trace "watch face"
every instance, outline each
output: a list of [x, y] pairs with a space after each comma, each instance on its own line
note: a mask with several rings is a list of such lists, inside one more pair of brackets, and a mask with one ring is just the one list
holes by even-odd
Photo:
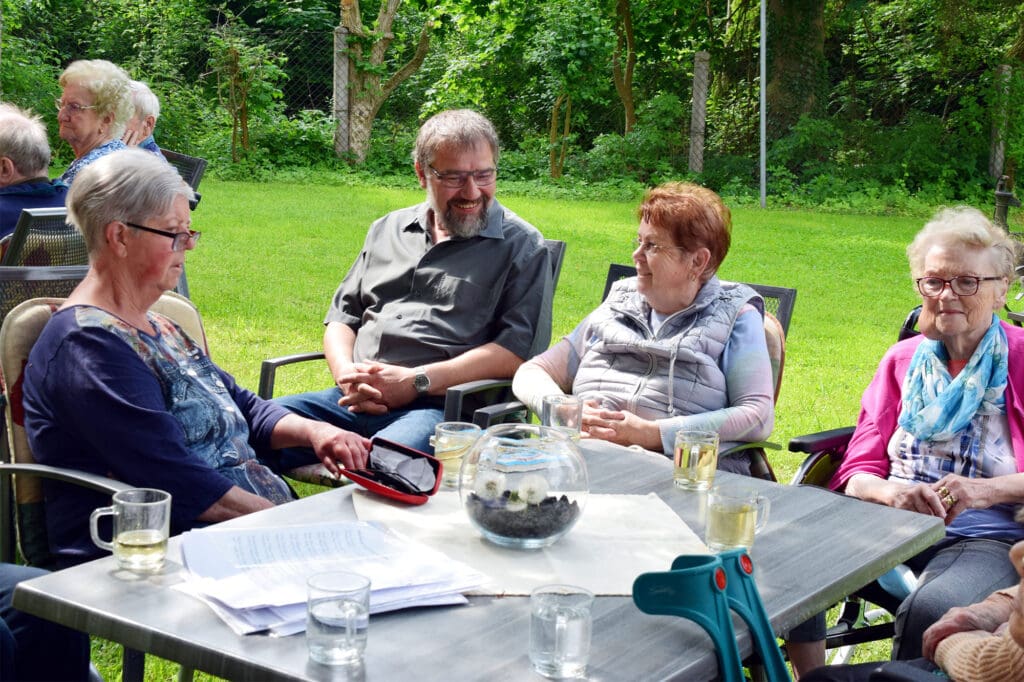
[[414, 377], [414, 386], [417, 391], [421, 393], [426, 392], [430, 386], [430, 381], [428, 376], [424, 373], [417, 373]]

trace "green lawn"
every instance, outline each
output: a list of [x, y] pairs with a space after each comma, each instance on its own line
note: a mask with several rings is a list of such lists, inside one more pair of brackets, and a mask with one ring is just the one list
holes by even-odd
[[[323, 316], [336, 286], [358, 252], [369, 223], [389, 210], [422, 201], [423, 193], [412, 181], [407, 191], [357, 186], [220, 182], [209, 179], [202, 186], [203, 199], [195, 213], [193, 227], [204, 232], [197, 249], [190, 254], [187, 267], [192, 298], [203, 313], [213, 358], [244, 385], [255, 389], [262, 358], [320, 348]], [[787, 344], [787, 357], [773, 440], [782, 443], [799, 434], [851, 424], [856, 416], [860, 396], [885, 349], [895, 340], [900, 323], [917, 301], [908, 273], [904, 249], [925, 218], [866, 217], [797, 211], [735, 209], [732, 248], [720, 271], [723, 278], [797, 288], [798, 295]], [[500, 195], [503, 203], [538, 227], [546, 237], [567, 241], [568, 247], [554, 305], [554, 339], [567, 332], [599, 302], [609, 262], [629, 263], [636, 228], [635, 203], [552, 200]], [[322, 362], [287, 372], [278, 381], [277, 394], [327, 387], [331, 381]], [[93, 651], [107, 680], [118, 678], [119, 655], [115, 646], [97, 641]], [[801, 458], [784, 451], [771, 455], [780, 480], [788, 481]], [[149, 657], [147, 679], [172, 679], [178, 666]], [[889, 655], [883, 645], [870, 652], [874, 658]]]

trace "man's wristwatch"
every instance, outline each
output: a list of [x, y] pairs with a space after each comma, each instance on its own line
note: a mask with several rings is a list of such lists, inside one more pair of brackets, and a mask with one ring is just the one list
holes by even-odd
[[419, 397], [427, 396], [431, 383], [429, 378], [423, 368], [416, 368], [413, 380], [413, 385]]

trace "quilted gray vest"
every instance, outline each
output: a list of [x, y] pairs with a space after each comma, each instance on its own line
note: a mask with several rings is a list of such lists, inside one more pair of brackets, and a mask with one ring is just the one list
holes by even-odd
[[635, 276], [616, 283], [605, 302], [591, 314], [586, 336], [586, 348], [574, 380], [573, 393], [586, 400], [595, 399], [608, 409], [627, 410], [647, 420], [702, 413], [727, 407], [726, 377], [718, 363], [741, 308], [749, 302], [763, 314], [763, 299], [751, 288], [742, 284], [722, 282], [715, 276], [701, 288], [693, 304], [669, 317], [654, 335], [649, 322], [650, 307], [637, 291]]

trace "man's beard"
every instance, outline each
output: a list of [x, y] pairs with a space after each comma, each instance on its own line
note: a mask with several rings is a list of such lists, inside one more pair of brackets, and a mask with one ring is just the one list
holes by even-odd
[[443, 214], [438, 211], [436, 205], [434, 206], [435, 218], [451, 237], [466, 239], [477, 236], [484, 228], [486, 224], [486, 217], [491, 199], [485, 197], [480, 206], [479, 210], [470, 215], [463, 215], [456, 212], [449, 201]]

